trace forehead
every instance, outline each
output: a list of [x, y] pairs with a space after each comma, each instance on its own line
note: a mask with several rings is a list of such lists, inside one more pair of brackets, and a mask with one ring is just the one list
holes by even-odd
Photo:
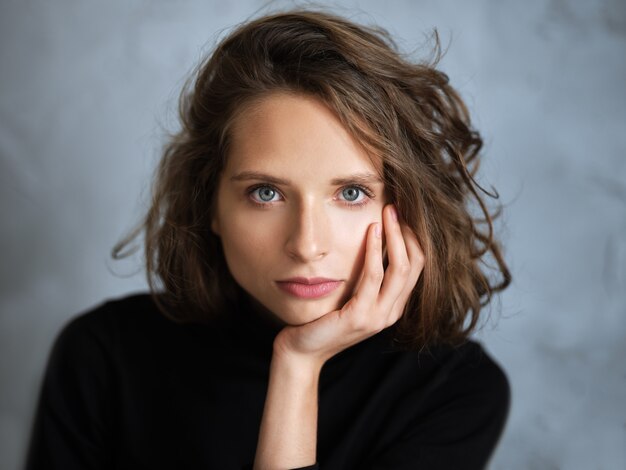
[[342, 124], [334, 112], [318, 99], [307, 96], [283, 93], [275, 93], [258, 100], [242, 109], [235, 118], [231, 130], [231, 143], [225, 172], [230, 173], [242, 170], [269, 171], [285, 174], [335, 174], [345, 172], [366, 171], [380, 175], [381, 163], [370, 155]]

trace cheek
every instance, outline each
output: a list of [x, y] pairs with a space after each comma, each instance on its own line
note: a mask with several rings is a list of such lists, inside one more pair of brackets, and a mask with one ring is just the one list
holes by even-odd
[[248, 268], [253, 268], [267, 262], [275, 252], [277, 241], [277, 233], [278, 227], [271, 223], [271, 219], [254, 218], [243, 215], [235, 215], [222, 220], [220, 224], [222, 244], [226, 258], [232, 271], [244, 270]]
[[355, 256], [356, 252], [360, 252], [365, 245], [369, 223], [347, 223], [345, 220], [336, 225], [341, 229], [335, 230], [334, 239], [335, 243], [340, 251], [346, 253], [351, 253], [352, 256]]
[[346, 266], [350, 266], [350, 277], [353, 279], [358, 278], [362, 270], [365, 258], [365, 254], [367, 239], [367, 234], [370, 224], [378, 221], [380, 217], [377, 218], [375, 214], [370, 214], [366, 217], [360, 216], [359, 218], [356, 214], [352, 217], [344, 217], [334, 225], [340, 228], [335, 231], [335, 249], [337, 254], [341, 257], [342, 261]]

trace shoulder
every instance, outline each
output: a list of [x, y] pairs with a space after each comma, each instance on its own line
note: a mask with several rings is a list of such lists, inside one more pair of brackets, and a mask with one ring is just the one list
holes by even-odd
[[[132, 323], [150, 324], [159, 322], [158, 312], [149, 295], [141, 294], [108, 301], [77, 315], [68, 321], [58, 335], [50, 353], [40, 392], [39, 401], [32, 434], [28, 468], [47, 468], [50, 462], [63, 462], [64, 469], [71, 462], [81, 462], [81, 466], [111, 466], [107, 461], [110, 457], [110, 443], [116, 438], [113, 429], [113, 419], [119, 408], [118, 380], [120, 371], [129, 363], [127, 354], [123, 359], [119, 349], [125, 330], [143, 331], [133, 327]], [[131, 372], [137, 373], [142, 370], [134, 367]]]
[[465, 346], [465, 350], [456, 370], [460, 380], [452, 382], [463, 389], [467, 400], [473, 407], [471, 415], [488, 430], [488, 434], [497, 442], [504, 428], [510, 410], [511, 392], [509, 381], [503, 369], [478, 343], [470, 342]]
[[150, 294], [146, 293], [138, 293], [115, 299], [111, 299], [78, 314], [71, 318], [62, 328], [55, 341], [54, 350], [57, 354], [62, 352], [73, 353], [80, 352], [86, 354], [100, 352], [109, 348], [110, 344], [119, 342], [119, 336], [126, 331], [135, 330], [138, 324], [152, 330], [156, 325], [168, 321], [159, 312]]
[[510, 401], [510, 387], [508, 379], [503, 369], [478, 342], [469, 340], [457, 347], [445, 346], [435, 348], [428, 352], [422, 352], [417, 360], [419, 367], [423, 367], [425, 363], [430, 363], [435, 371], [433, 375], [433, 380], [438, 398], [442, 405], [461, 409], [465, 408], [477, 419], [483, 417], [503, 424], [508, 413]]
[[462, 395], [486, 394], [496, 397], [503, 406], [508, 406], [510, 392], [509, 381], [503, 369], [492, 357], [479, 342], [472, 340], [467, 340], [462, 344], [455, 346], [444, 344], [433, 345], [419, 350], [407, 350], [402, 348], [401, 343], [396, 341], [391, 330], [378, 344], [377, 354], [389, 358], [384, 367], [388, 367], [392, 364], [408, 377], [417, 377], [414, 381], [408, 381], [407, 386], [415, 386], [422, 390], [426, 387], [433, 390], [449, 389], [451, 393], [457, 396]]
[[468, 341], [462, 345], [451, 350], [448, 354], [446, 368], [449, 379], [460, 385], [463, 384], [462, 389], [468, 392], [474, 392], [487, 393], [507, 405], [510, 389], [508, 379], [504, 371], [478, 342]]
[[472, 442], [473, 449], [484, 448], [486, 455], [490, 453], [502, 432], [509, 412], [510, 402], [510, 387], [508, 379], [503, 369], [480, 344], [474, 341], [468, 341], [461, 346], [440, 348], [432, 352], [432, 359], [438, 366], [434, 375], [436, 384], [428, 399], [431, 416], [439, 425], [447, 425], [449, 431], [445, 439]]
[[394, 409], [393, 416], [386, 426], [387, 430], [397, 430], [391, 436], [388, 448], [379, 455], [380, 468], [387, 468], [386, 464], [400, 458], [407, 462], [418, 463], [425, 468], [456, 468], [472, 469], [484, 468], [501, 435], [508, 415], [510, 396], [509, 382], [504, 371], [478, 342], [468, 341], [457, 347], [442, 345], [430, 347], [428, 351], [394, 351], [388, 354], [384, 366], [386, 380], [392, 381]]
[[140, 316], [147, 317], [158, 311], [150, 293], [135, 293], [121, 297], [106, 300], [94, 306], [79, 313], [68, 322], [67, 327], [75, 328], [79, 326], [84, 327], [98, 325], [114, 317], [121, 318], [128, 316]]
[[423, 417], [427, 414], [437, 415], [441, 413], [455, 420], [462, 416], [467, 417], [467, 425], [474, 425], [489, 421], [491, 428], [495, 431], [504, 425], [509, 411], [511, 391], [508, 378], [504, 370], [479, 342], [468, 340], [457, 346], [443, 344], [435, 345], [419, 350], [407, 350], [402, 348], [391, 331], [371, 343], [371, 349], [365, 351], [364, 362], [372, 373], [384, 377], [407, 408], [414, 410], [415, 414]]
[[161, 315], [151, 295], [147, 293], [135, 293], [123, 297], [107, 300], [76, 315], [69, 320], [63, 329], [62, 334], [70, 334], [76, 331], [93, 332], [99, 331], [112, 327], [114, 324], [138, 322], [157, 322], [161, 320]]

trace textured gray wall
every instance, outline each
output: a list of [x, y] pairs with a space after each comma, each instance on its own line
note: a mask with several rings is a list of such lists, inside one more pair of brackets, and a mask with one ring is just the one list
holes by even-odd
[[[492, 463], [492, 469], [626, 469], [626, 3], [622, 0], [568, 1], [373, 1], [340, 1], [338, 11], [364, 22], [375, 22], [391, 30], [405, 50], [412, 50], [434, 26], [451, 46], [442, 66], [468, 101], [487, 142], [482, 180], [496, 186], [508, 208], [502, 230], [515, 280], [479, 337], [506, 368], [513, 386], [513, 404], [507, 429]], [[112, 263], [107, 259], [111, 246], [137, 220], [148, 200], [149, 180], [165, 130], [175, 127], [175, 97], [188, 71], [224, 30], [254, 13], [263, 3], [251, 0], [231, 5], [222, 1], [1, 1], [0, 10], [0, 245], [2, 250], [0, 316], [0, 468], [20, 468], [43, 366], [54, 336], [68, 318], [106, 298], [146, 287], [136, 262]]]

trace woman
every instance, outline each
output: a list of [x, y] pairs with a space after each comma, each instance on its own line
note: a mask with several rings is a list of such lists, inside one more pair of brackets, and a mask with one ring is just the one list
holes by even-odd
[[[410, 64], [395, 51], [385, 33], [321, 12], [298, 11], [259, 18], [239, 27], [220, 43], [181, 98], [182, 129], [167, 146], [157, 175], [153, 203], [142, 226], [152, 295], [137, 295], [107, 303], [75, 319], [62, 332], [55, 345], [46, 374], [29, 454], [28, 468], [322, 468], [327, 469], [484, 468], [499, 437], [508, 411], [509, 389], [505, 374], [468, 336], [478, 322], [481, 307], [511, 279], [493, 235], [491, 219], [473, 177], [482, 140], [471, 127], [465, 106], [442, 73], [427, 64]], [[485, 258], [494, 259], [503, 281], [494, 285], [483, 270]], [[478, 220], [469, 210], [475, 202], [485, 218]], [[132, 235], [114, 250], [117, 256], [132, 239]]]

